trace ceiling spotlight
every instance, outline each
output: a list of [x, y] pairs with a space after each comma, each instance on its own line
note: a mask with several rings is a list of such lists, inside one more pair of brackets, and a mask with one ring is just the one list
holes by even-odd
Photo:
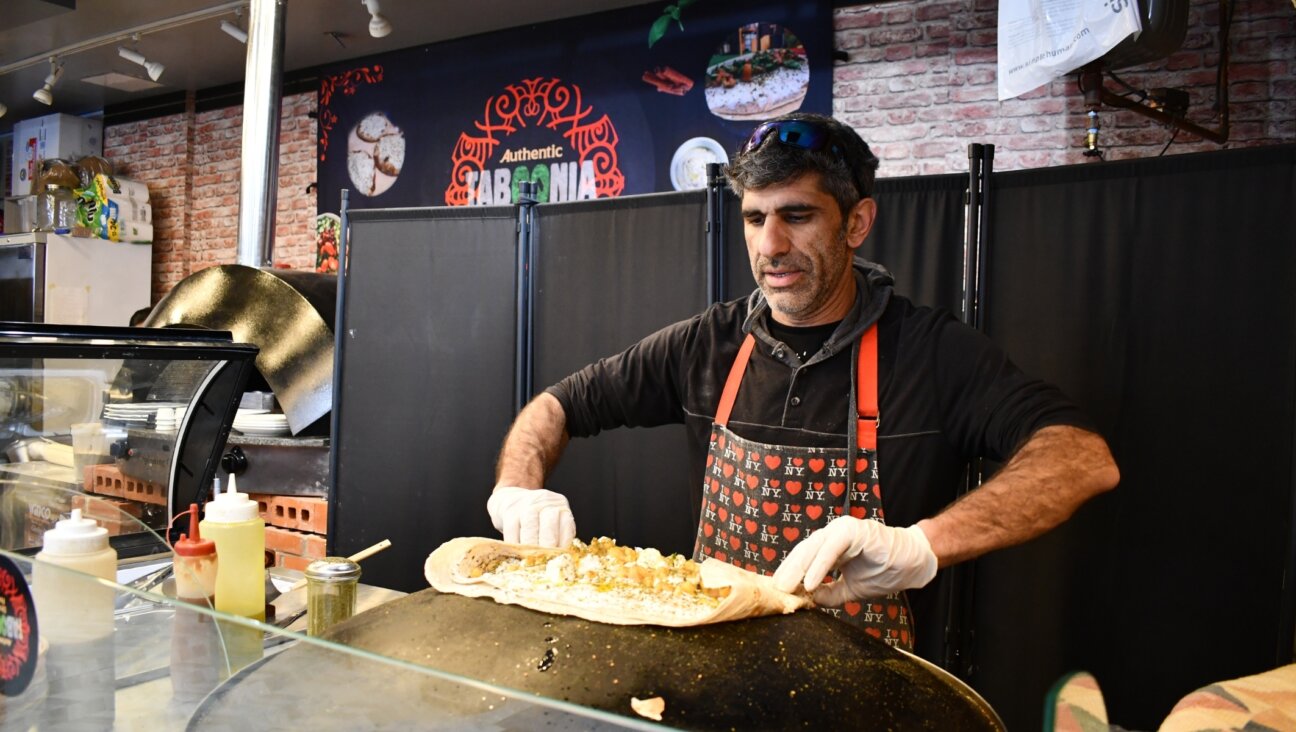
[[390, 22], [380, 14], [379, 0], [360, 0], [366, 7], [371, 16], [369, 27], [370, 35], [375, 38], [381, 38], [387, 36], [392, 30], [392, 26]]
[[220, 24], [222, 31], [241, 43], [246, 44], [248, 40], [248, 34], [237, 25], [227, 20], [222, 20]]
[[52, 89], [57, 83], [61, 77], [63, 69], [62, 65], [58, 63], [56, 59], [51, 57], [50, 61], [51, 69], [50, 73], [46, 77], [42, 88], [33, 93], [33, 98], [40, 103], [51, 106], [53, 102]]
[[156, 82], [163, 73], [165, 69], [164, 65], [158, 62], [149, 62], [142, 54], [124, 47], [118, 47], [118, 52], [121, 57], [127, 60], [142, 66], [147, 70], [149, 78]]

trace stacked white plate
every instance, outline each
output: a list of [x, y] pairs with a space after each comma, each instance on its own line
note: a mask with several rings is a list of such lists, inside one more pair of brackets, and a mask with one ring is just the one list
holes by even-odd
[[150, 419], [154, 417], [159, 409], [181, 410], [181, 415], [187, 406], [186, 402], [141, 402], [137, 403], [115, 403], [105, 405], [103, 415], [106, 420], [141, 426], [147, 425]]
[[246, 435], [263, 436], [285, 436], [290, 434], [290, 429], [285, 415], [280, 413], [268, 413], [264, 410], [248, 409], [239, 409], [233, 422], [234, 429]]

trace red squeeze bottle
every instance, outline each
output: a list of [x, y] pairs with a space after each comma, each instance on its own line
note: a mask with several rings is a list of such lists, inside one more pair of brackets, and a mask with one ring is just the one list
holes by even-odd
[[180, 600], [211, 606], [215, 590], [217, 562], [215, 543], [208, 539], [203, 539], [200, 534], [197, 504], [192, 504], [184, 513], [189, 514], [189, 535], [182, 533], [173, 548], [175, 557], [173, 563], [177, 596]]
[[174, 545], [173, 573], [175, 578], [177, 597], [181, 602], [176, 604], [171, 639], [171, 677], [174, 701], [186, 707], [199, 701], [220, 682], [224, 667], [220, 635], [212, 617], [197, 610], [187, 608], [185, 603], [211, 608], [214, 601], [217, 561], [214, 542], [200, 536], [197, 504], [192, 504], [185, 513], [189, 514], [189, 535], [182, 534]]

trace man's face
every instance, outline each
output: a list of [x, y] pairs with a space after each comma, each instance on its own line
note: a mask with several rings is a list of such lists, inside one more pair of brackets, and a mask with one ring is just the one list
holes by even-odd
[[809, 326], [831, 323], [844, 318], [855, 298], [855, 284], [851, 269], [853, 252], [862, 242], [872, 222], [873, 202], [869, 198], [857, 204], [845, 226], [836, 200], [821, 188], [818, 174], [806, 174], [795, 180], [757, 190], [745, 189], [742, 199], [745, 239], [754, 278], [770, 304], [775, 319], [780, 323], [796, 326]]

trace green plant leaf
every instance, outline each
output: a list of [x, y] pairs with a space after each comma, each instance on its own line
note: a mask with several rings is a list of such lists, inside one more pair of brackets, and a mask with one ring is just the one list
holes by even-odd
[[650, 29], [648, 40], [648, 45], [650, 48], [659, 40], [660, 40], [666, 31], [670, 19], [669, 15], [663, 15], [655, 21]]

